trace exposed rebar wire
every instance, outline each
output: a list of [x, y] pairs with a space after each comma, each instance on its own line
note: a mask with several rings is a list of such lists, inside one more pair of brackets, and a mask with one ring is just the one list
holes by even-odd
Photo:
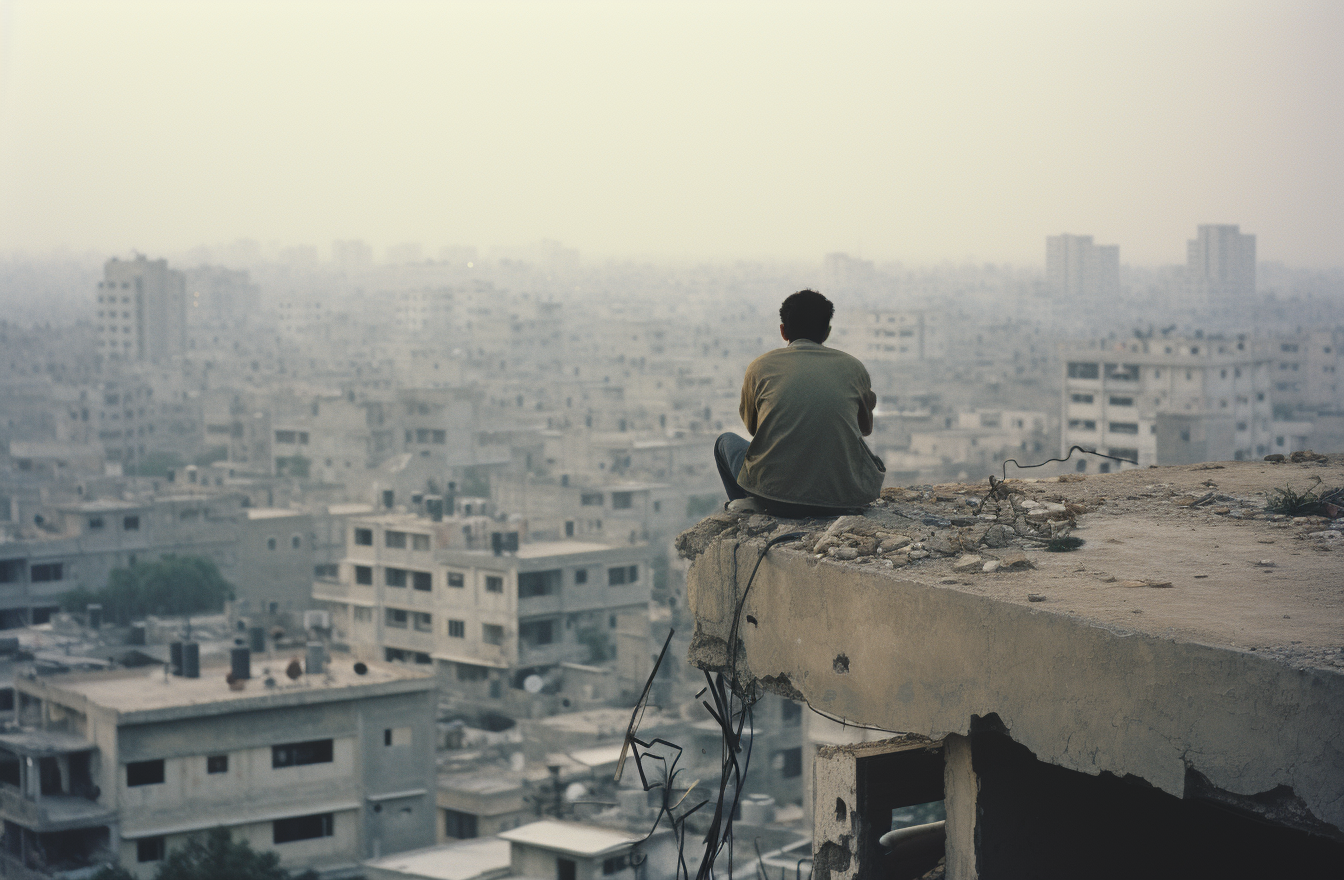
[[1027, 469], [1041, 467], [1050, 463], [1061, 463], [1070, 460], [1075, 450], [1086, 454], [1093, 455], [1119, 462], [1139, 465], [1136, 460], [1114, 456], [1087, 449], [1074, 444], [1063, 459], [1049, 459], [1043, 462], [1025, 465], [1021, 464], [1014, 459], [1006, 459], [1003, 464], [1003, 479], [1006, 480], [1006, 467], [1010, 463], [1021, 469]]

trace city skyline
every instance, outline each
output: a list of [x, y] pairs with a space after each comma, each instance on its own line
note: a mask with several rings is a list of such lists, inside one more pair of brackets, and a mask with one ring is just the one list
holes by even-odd
[[1344, 31], [1344, 12], [1329, 3], [1138, 5], [1103, 11], [1050, 3], [912, 8], [853, 3], [838, 6], [543, 4], [262, 5], [40, 4], [10, 1], [0, 10], [0, 252], [79, 251], [169, 253], [246, 238], [328, 249], [334, 240], [367, 239], [378, 256], [404, 242], [420, 242], [431, 259], [442, 246], [517, 247], [552, 238], [592, 259], [817, 261], [828, 252], [916, 264], [969, 260], [1041, 265], [1041, 238], [1068, 232], [1118, 244], [1129, 265], [1181, 265], [1190, 230], [1205, 224], [1235, 224], [1257, 237], [1260, 260], [1312, 267], [1337, 267], [1344, 233], [1344, 179], [1334, 158], [1342, 151], [1344, 64], [1331, 49]]

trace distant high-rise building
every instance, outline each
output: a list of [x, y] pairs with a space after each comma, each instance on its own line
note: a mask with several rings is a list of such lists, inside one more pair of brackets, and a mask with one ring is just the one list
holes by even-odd
[[1238, 225], [1199, 225], [1197, 238], [1187, 242], [1187, 276], [1193, 292], [1208, 303], [1250, 298], [1256, 292], [1256, 239], [1254, 235], [1240, 234]]
[[141, 254], [128, 262], [113, 257], [105, 265], [105, 279], [98, 284], [97, 307], [98, 351], [105, 356], [138, 360], [150, 360], [182, 353], [186, 347], [186, 304], [185, 281], [182, 273], [168, 268], [167, 260], [148, 260]]
[[1064, 235], [1047, 236], [1047, 278], [1052, 291], [1057, 296], [1072, 298], [1101, 299], [1116, 296], [1119, 291], [1119, 261], [1117, 245], [1095, 245], [1092, 236]]

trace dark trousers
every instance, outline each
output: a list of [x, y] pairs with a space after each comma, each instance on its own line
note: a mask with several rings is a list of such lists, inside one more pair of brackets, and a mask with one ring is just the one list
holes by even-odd
[[735, 477], [740, 471], [750, 442], [735, 433], [728, 432], [720, 435], [714, 444], [714, 458], [725, 490], [730, 501], [748, 497], [748, 493], [739, 486]]
[[719, 436], [714, 445], [714, 458], [726, 493], [730, 501], [754, 496], [762, 509], [777, 517], [800, 519], [816, 517], [830, 517], [863, 511], [855, 508], [828, 508], [788, 503], [751, 495], [738, 484], [736, 478], [741, 469], [750, 442], [734, 433], [728, 432]]

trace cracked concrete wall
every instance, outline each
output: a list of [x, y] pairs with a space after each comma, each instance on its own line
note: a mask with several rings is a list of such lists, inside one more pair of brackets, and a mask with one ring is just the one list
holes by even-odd
[[[904, 580], [898, 574], [827, 561], [777, 547], [764, 559], [742, 610], [737, 673], [833, 715], [857, 722], [935, 737], [968, 733], [973, 717], [997, 713], [1013, 740], [1029, 748], [1040, 760], [1080, 772], [1136, 776], [1177, 797], [1186, 796], [1187, 770], [1194, 770], [1221, 792], [1247, 797], [1287, 786], [1321, 827], [1298, 826], [1344, 838], [1344, 675], [1298, 669], [1244, 652], [1111, 629], [1075, 617]], [[735, 609], [761, 545], [720, 539], [708, 545], [688, 572], [688, 600], [698, 622], [689, 660], [700, 667], [726, 669], [731, 665], [727, 647]]]

